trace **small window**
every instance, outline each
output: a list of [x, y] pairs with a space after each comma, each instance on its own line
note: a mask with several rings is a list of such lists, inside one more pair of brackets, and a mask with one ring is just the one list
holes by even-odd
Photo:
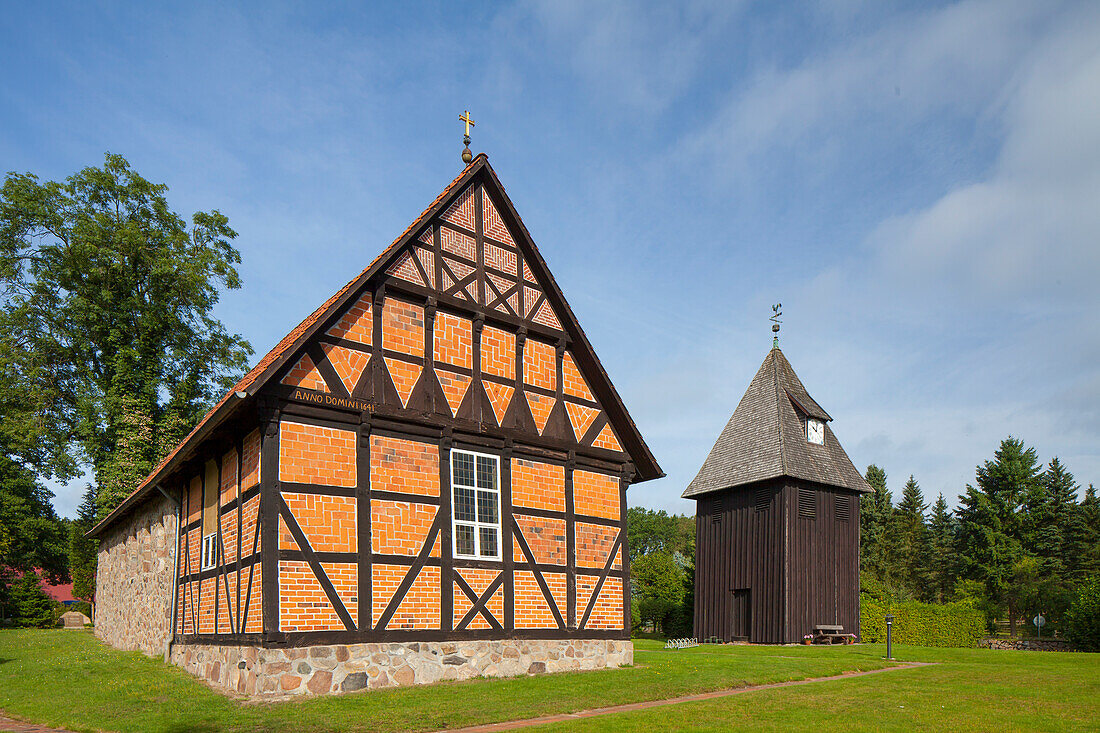
[[202, 570], [213, 568], [217, 563], [217, 537], [216, 533], [212, 533], [203, 537], [202, 543], [201, 566]]
[[499, 457], [455, 450], [451, 454], [452, 482], [452, 496], [453, 552], [456, 557], [492, 559], [501, 559], [500, 535], [501, 531], [499, 482]]
[[835, 514], [838, 521], [848, 522], [850, 518], [850, 501], [848, 497], [842, 496], [834, 496], [835, 506]]
[[816, 519], [816, 493], [813, 489], [799, 488], [798, 493], [798, 513], [800, 518]]

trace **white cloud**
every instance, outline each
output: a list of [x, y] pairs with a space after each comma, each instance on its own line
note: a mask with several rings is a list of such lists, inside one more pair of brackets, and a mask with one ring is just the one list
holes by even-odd
[[[591, 2], [556, 0], [532, 0], [523, 6], [521, 14], [512, 21], [522, 25], [528, 20], [533, 21], [551, 49], [564, 55], [567, 63], [596, 99], [628, 106], [633, 111], [661, 112], [695, 79], [706, 60], [706, 50], [720, 38], [728, 22], [739, 14], [742, 3], [728, 0], [699, 0], [681, 3], [640, 4], [631, 2]], [[542, 59], [554, 63], [555, 58]]]

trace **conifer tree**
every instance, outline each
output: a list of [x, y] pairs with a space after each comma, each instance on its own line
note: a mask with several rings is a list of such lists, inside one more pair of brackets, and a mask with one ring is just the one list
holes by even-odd
[[1080, 578], [1081, 551], [1085, 549], [1083, 542], [1086, 531], [1076, 500], [1079, 488], [1073, 476], [1056, 456], [1050, 462], [1042, 477], [1047, 499], [1035, 518], [1038, 527], [1035, 533], [1036, 541], [1033, 552], [1042, 560], [1044, 571], [1063, 583]]
[[931, 600], [941, 604], [947, 600], [955, 580], [954, 563], [952, 549], [954, 530], [954, 521], [941, 492], [933, 505], [928, 527], [928, 565], [930, 573], [929, 584]]
[[983, 584], [991, 602], [1007, 610], [1011, 633], [1015, 637], [1015, 624], [1019, 612], [1012, 590], [1014, 567], [1024, 556], [1018, 510], [1025, 498], [1031, 494], [1035, 483], [1039, 481], [1040, 465], [1034, 449], [1025, 447], [1022, 441], [1009, 436], [1001, 443], [992, 460], [978, 466], [976, 470], [976, 487], [969, 484], [960, 499], [955, 547], [963, 576]]
[[15, 625], [22, 627], [46, 628], [53, 623], [53, 602], [41, 587], [41, 582], [37, 573], [31, 569], [23, 574], [22, 578], [14, 583], [11, 590], [11, 600]]
[[94, 601], [97, 560], [96, 556], [98, 541], [84, 536], [95, 525], [97, 512], [95, 490], [92, 485], [88, 485], [78, 512], [78, 518], [70, 524], [69, 551], [70, 573], [73, 584], [72, 593], [74, 597], [90, 603]]
[[1083, 500], [1078, 506], [1079, 525], [1082, 529], [1082, 535], [1077, 553], [1080, 559], [1077, 571], [1081, 577], [1095, 577], [1100, 578], [1100, 499], [1093, 484], [1089, 484]]
[[891, 564], [898, 575], [902, 586], [910, 596], [925, 601], [930, 595], [928, 588], [928, 558], [927, 529], [925, 523], [925, 513], [927, 505], [915, 477], [911, 474], [903, 489], [902, 500], [893, 512], [891, 524], [891, 531], [893, 542]]
[[887, 540], [887, 526], [892, 509], [890, 495], [887, 488], [887, 480], [886, 471], [872, 463], [866, 470], [865, 477], [874, 492], [861, 496], [860, 523], [861, 544], [860, 551], [862, 569], [881, 581], [887, 576], [886, 548]]

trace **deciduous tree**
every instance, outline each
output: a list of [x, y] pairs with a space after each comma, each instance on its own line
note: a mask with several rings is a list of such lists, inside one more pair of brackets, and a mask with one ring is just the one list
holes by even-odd
[[[72, 475], [76, 463], [91, 464], [98, 488], [100, 517], [117, 505], [155, 464], [165, 450], [184, 436], [212, 402], [239, 377], [252, 350], [240, 336], [231, 333], [211, 314], [222, 288], [237, 289], [239, 255], [229, 242], [236, 236], [225, 215], [216, 210], [193, 214], [190, 227], [167, 205], [166, 186], [149, 182], [134, 171], [122, 156], [108, 154], [102, 167], [89, 167], [60, 182], [41, 182], [33, 174], [9, 174], [0, 190], [0, 280], [2, 287], [0, 367], [46, 416], [46, 424], [32, 411], [16, 410], [9, 455], [37, 470]], [[0, 408], [12, 400], [0, 389]]]

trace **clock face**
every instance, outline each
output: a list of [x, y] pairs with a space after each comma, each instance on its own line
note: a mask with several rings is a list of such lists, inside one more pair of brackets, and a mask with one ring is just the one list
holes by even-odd
[[825, 437], [824, 424], [821, 420], [809, 419], [807, 422], [807, 438], [809, 442], [823, 446]]

